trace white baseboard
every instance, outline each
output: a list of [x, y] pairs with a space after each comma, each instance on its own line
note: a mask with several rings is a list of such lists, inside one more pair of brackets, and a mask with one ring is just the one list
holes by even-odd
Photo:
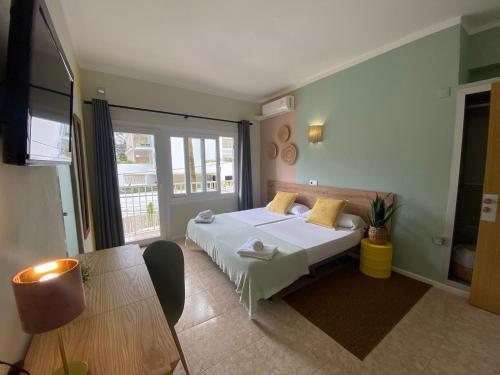
[[399, 268], [395, 267], [392, 267], [392, 270], [395, 272], [413, 279], [427, 283], [432, 285], [437, 288], [451, 293], [465, 298], [469, 297], [470, 293], [468, 290], [462, 289], [440, 282], [431, 279]]

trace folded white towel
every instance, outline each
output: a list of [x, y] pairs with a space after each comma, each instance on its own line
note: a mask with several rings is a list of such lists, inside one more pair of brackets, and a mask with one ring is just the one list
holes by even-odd
[[204, 210], [206, 211], [199, 212], [197, 216], [204, 219], [209, 219], [214, 216], [213, 212], [209, 209], [210, 210]]
[[262, 250], [258, 251], [248, 248], [245, 247], [246, 243], [236, 252], [241, 256], [246, 257], [251, 257], [264, 260], [271, 260], [278, 252], [278, 247], [274, 245], [264, 245]]
[[245, 244], [244, 244], [239, 248], [247, 249], [251, 249], [257, 251], [261, 251], [264, 249], [264, 245], [262, 241], [258, 238], [256, 237], [252, 237], [248, 239]]
[[278, 247], [277, 245], [264, 244], [264, 246], [263, 250], [268, 252], [272, 252], [276, 251], [277, 253]]
[[209, 224], [211, 223], [215, 220], [215, 216], [209, 217], [210, 218], [205, 218], [199, 216], [199, 215], [197, 216], [196, 216], [194, 220], [196, 224], [197, 223]]

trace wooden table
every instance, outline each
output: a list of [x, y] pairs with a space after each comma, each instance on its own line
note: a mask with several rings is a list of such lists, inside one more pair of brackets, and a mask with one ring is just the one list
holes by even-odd
[[[89, 373], [93, 375], [130, 374], [172, 374], [180, 358], [143, 259], [141, 251], [137, 245], [127, 245], [119, 247], [80, 255], [79, 259], [91, 266], [91, 278], [86, 289], [86, 310], [74, 321], [63, 327], [63, 336], [68, 360], [83, 360], [89, 363]], [[50, 374], [61, 365], [55, 331], [33, 336], [25, 361], [25, 367], [34, 375]]]

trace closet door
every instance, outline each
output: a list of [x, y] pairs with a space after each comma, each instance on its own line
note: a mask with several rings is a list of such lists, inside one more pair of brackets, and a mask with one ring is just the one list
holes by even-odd
[[474, 305], [489, 311], [500, 314], [500, 216], [497, 211], [498, 207], [498, 199], [500, 192], [500, 83], [492, 84], [487, 153], [481, 217], [479, 229], [476, 258], [471, 289], [470, 303]]

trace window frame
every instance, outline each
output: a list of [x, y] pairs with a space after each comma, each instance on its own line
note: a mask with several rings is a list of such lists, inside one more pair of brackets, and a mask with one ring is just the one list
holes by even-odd
[[[237, 173], [238, 157], [237, 132], [219, 131], [215, 130], [211, 131], [181, 130], [173, 130], [168, 132], [168, 142], [169, 148], [168, 152], [170, 174], [169, 179], [172, 182], [169, 187], [170, 196], [173, 202], [188, 201], [202, 201], [218, 199], [233, 198], [237, 196], [239, 182]], [[234, 192], [228, 193], [222, 193], [220, 177], [221, 176], [220, 137], [228, 137], [233, 139], [233, 170]], [[171, 137], [182, 137], [184, 141], [184, 163], [186, 186], [186, 193], [174, 194], [173, 181], [172, 160]], [[188, 148], [188, 138], [196, 138], [201, 139], [202, 181], [204, 192], [191, 193], [191, 178], [188, 168], [189, 163]], [[216, 148], [216, 157], [217, 191], [206, 191], [206, 161], [205, 140], [210, 139], [215, 140]]]

